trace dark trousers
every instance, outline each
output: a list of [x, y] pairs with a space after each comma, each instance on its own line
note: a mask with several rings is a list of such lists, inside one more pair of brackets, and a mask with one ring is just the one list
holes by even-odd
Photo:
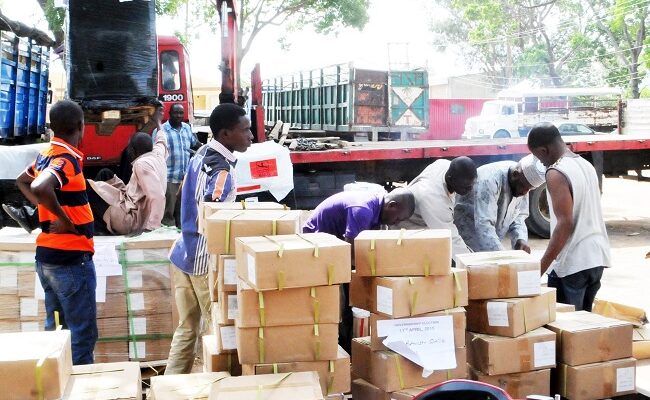
[[351, 344], [353, 333], [353, 318], [352, 309], [349, 304], [349, 284], [347, 283], [341, 284], [340, 295], [341, 322], [339, 324], [339, 345], [349, 354], [351, 354]]
[[[109, 206], [94, 190], [88, 182], [86, 184], [86, 191], [90, 207], [93, 213], [95, 234], [98, 235], [107, 235], [109, 234], [106, 223], [103, 219], [104, 214], [108, 210]], [[113, 171], [107, 168], [104, 168], [99, 171], [94, 180], [97, 181], [107, 181], [113, 178], [115, 175]]]
[[593, 303], [597, 293], [601, 286], [600, 282], [605, 267], [596, 267], [585, 270], [560, 278], [552, 271], [548, 276], [548, 286], [557, 289], [557, 301], [562, 303], [575, 305], [576, 311], [584, 310], [591, 312]]

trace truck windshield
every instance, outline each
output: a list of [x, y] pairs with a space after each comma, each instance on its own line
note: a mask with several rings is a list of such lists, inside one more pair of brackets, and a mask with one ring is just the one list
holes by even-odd
[[179, 64], [179, 57], [177, 51], [165, 51], [161, 53], [160, 58], [162, 81], [163, 90], [171, 91], [175, 90], [179, 90], [181, 85], [180, 81]]
[[481, 113], [482, 116], [498, 115], [500, 112], [500, 105], [496, 103], [494, 103], [486, 102], [483, 106]]

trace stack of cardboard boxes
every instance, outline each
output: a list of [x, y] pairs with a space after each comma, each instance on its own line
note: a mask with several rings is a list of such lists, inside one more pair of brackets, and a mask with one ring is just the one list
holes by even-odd
[[136, 362], [127, 362], [76, 366], [72, 366], [71, 335], [67, 329], [47, 332], [6, 333], [0, 335], [0, 385], [3, 391], [2, 398], [12, 400], [26, 399], [61, 400], [111, 399], [141, 400], [140, 365]]
[[556, 310], [555, 289], [541, 288], [539, 260], [522, 251], [500, 251], [457, 255], [457, 267], [467, 270], [469, 285], [469, 304], [467, 308], [468, 328], [467, 337], [468, 359], [471, 379], [492, 384], [505, 390], [514, 398], [525, 398], [529, 395], [550, 395], [551, 370], [556, 364], [556, 334], [542, 326], [555, 320]]
[[212, 335], [206, 335], [202, 337], [204, 366], [206, 372], [228, 371], [232, 376], [241, 375], [241, 366], [237, 354], [235, 335], [235, 320], [238, 313], [237, 294], [237, 282], [235, 252], [235, 243], [237, 238], [241, 237], [263, 235], [291, 234], [298, 232], [300, 212], [288, 210], [282, 205], [275, 203], [202, 203], [200, 210], [200, 228], [206, 239], [207, 249], [211, 256], [211, 267], [209, 273], [210, 294], [212, 302]]
[[558, 358], [558, 365], [554, 375], [554, 391], [571, 400], [592, 400], [635, 393], [635, 386], [636, 361], [632, 356], [633, 327], [630, 323], [583, 311], [558, 314], [558, 319], [546, 326], [557, 334]]
[[236, 240], [236, 261], [239, 280], [237, 296], [239, 309], [236, 320], [236, 337], [237, 349], [244, 375], [317, 371], [323, 395], [348, 392], [350, 388], [350, 357], [338, 344], [338, 324], [340, 317], [340, 285], [350, 281], [351, 268], [350, 245], [329, 234], [321, 233], [271, 236], [241, 237]]
[[355, 240], [356, 271], [350, 286], [350, 302], [352, 306], [370, 311], [370, 337], [354, 338], [352, 344], [352, 373], [355, 378], [352, 387], [353, 398], [361, 400], [390, 399], [396, 396], [406, 399], [412, 398], [420, 390], [406, 390], [419, 386], [435, 384], [450, 379], [467, 377], [465, 342], [466, 318], [463, 306], [467, 305], [467, 271], [451, 269], [451, 240], [449, 230], [388, 231], [363, 231]]

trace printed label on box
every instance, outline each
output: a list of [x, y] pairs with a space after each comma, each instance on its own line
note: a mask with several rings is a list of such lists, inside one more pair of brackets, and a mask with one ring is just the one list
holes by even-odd
[[553, 339], [553, 341], [549, 341], [534, 343], [534, 366], [535, 368], [555, 365], [556, 349], [556, 343]]
[[129, 342], [129, 358], [132, 359], [141, 359], [146, 358], [146, 342]]
[[229, 285], [237, 285], [236, 259], [224, 259], [224, 284]]
[[128, 271], [127, 274], [129, 288], [142, 288], [143, 284], [143, 278], [142, 271]]
[[518, 291], [518, 295], [523, 296], [536, 295], [540, 293], [541, 289], [541, 280], [539, 271], [520, 271], [517, 273]]
[[18, 274], [16, 268], [8, 268], [0, 270], [0, 288], [18, 288]]
[[130, 293], [129, 296], [130, 306], [132, 311], [135, 311], [144, 310], [145, 308], [144, 293]]
[[131, 335], [143, 335], [147, 333], [147, 321], [145, 317], [135, 317], [137, 318], [132, 318], [132, 322], [129, 322], [129, 330]]
[[488, 302], [487, 305], [488, 322], [489, 326], [498, 327], [509, 327], [508, 308], [508, 303], [504, 302]]
[[221, 326], [220, 329], [221, 342], [223, 350], [232, 350], [236, 349], [236, 337], [235, 326]]
[[247, 266], [248, 278], [250, 282], [254, 285], [257, 285], [256, 276], [256, 268], [255, 257], [247, 252]]
[[624, 368], [617, 368], [616, 373], [616, 393], [618, 393], [635, 390], [635, 367], [626, 367]]
[[393, 315], [393, 289], [381, 286], [377, 286], [377, 311], [383, 313], [390, 315]]
[[40, 331], [39, 324], [38, 322], [21, 322], [21, 331], [24, 332], [35, 332]]
[[20, 317], [34, 317], [38, 316], [38, 300], [31, 298], [20, 298]]
[[233, 320], [237, 318], [238, 313], [238, 309], [237, 296], [235, 295], [228, 295], [227, 298], [227, 317], [229, 320]]

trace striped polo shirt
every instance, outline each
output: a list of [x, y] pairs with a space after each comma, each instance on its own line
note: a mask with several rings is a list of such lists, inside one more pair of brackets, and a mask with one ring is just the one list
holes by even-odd
[[62, 208], [77, 230], [79, 234], [66, 233], [58, 234], [50, 232], [50, 224], [58, 218], [41, 204], [37, 207], [41, 231], [36, 240], [36, 261], [62, 265], [74, 264], [82, 261], [82, 256], [94, 253], [93, 235], [94, 231], [93, 216], [86, 191], [86, 181], [82, 172], [83, 154], [77, 149], [59, 137], [54, 137], [50, 142], [50, 146], [41, 151], [33, 164], [27, 168], [26, 173], [35, 179], [42, 173], [50, 173], [56, 178], [57, 182], [55, 193], [57, 199]]

